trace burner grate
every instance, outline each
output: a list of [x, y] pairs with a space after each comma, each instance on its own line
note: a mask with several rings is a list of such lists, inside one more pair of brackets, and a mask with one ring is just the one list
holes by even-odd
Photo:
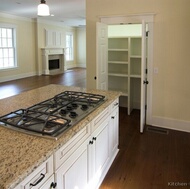
[[[11, 125], [18, 128], [27, 130], [43, 134], [50, 134], [52, 135], [65, 127], [69, 126], [70, 120], [54, 115], [41, 113], [34, 111], [25, 109], [21, 109], [6, 115], [0, 118], [0, 122]], [[51, 131], [50, 133], [50, 129], [51, 127]], [[48, 133], [47, 131], [48, 129]]]
[[105, 96], [94, 94], [81, 92], [71, 91], [66, 91], [59, 94], [50, 99], [44, 101], [39, 103], [32, 106], [27, 109], [20, 109], [15, 111], [1, 117], [0, 118], [0, 124], [6, 127], [32, 134], [43, 136], [47, 135], [55, 138], [59, 135], [64, 131], [76, 124], [89, 114], [105, 101]]

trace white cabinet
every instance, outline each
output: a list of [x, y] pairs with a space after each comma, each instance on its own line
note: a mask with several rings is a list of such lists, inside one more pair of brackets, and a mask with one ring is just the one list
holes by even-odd
[[81, 130], [73, 137], [64, 145], [58, 150], [55, 152], [54, 156], [54, 160], [55, 170], [56, 170], [76, 151], [84, 141], [88, 140], [87, 139], [90, 135], [90, 124], [89, 124]]
[[[92, 121], [91, 125], [87, 125], [93, 131], [89, 137], [84, 141], [76, 143], [79, 146], [62, 164], [55, 173], [55, 178], [57, 185], [57, 189], [85, 189], [89, 188], [90, 189], [97, 188], [97, 185], [101, 182], [102, 174], [108, 164], [107, 163], [109, 159], [109, 138], [108, 140], [109, 134], [108, 130], [109, 124], [109, 117], [107, 112], [109, 112], [109, 106], [98, 116]], [[57, 151], [56, 154], [60, 154]]]
[[97, 116], [85, 127], [81, 130], [64, 145], [58, 150], [46, 161], [41, 165], [31, 174], [22, 182], [14, 189], [54, 189], [52, 188], [61, 189], [97, 189], [103, 180], [115, 157], [118, 151], [118, 99], [116, 99], [111, 105], [106, 108]]
[[112, 37], [108, 38], [108, 89], [111, 90], [121, 91], [123, 94], [121, 95], [126, 97], [124, 98], [127, 99], [128, 115], [132, 110], [134, 108], [140, 108], [140, 97], [141, 67], [141, 42], [142, 38], [137, 36], [138, 37], [121, 37], [117, 36], [119, 37]]
[[95, 130], [91, 136], [88, 147], [89, 156], [89, 189], [93, 189], [97, 188], [100, 183], [101, 183], [103, 178], [104, 178], [104, 172], [106, 169], [108, 165], [109, 159], [109, 138], [108, 140], [109, 135], [108, 131], [109, 123], [109, 117], [105, 117], [105, 119], [104, 121], [100, 123], [99, 127]]
[[110, 117], [110, 121], [108, 129], [109, 129], [109, 156], [113, 158], [114, 159], [118, 151], [119, 135], [119, 105], [118, 99], [114, 101], [110, 107], [111, 110], [109, 111], [111, 112]]
[[88, 140], [87, 140], [90, 134], [90, 124], [89, 124], [80, 131], [69, 141], [56, 152], [55, 153], [54, 157], [55, 163], [54, 161], [55, 167], [55, 178], [57, 185], [57, 189], [83, 189], [87, 188], [88, 180], [88, 154], [87, 150]]
[[96, 174], [100, 175], [103, 171], [107, 163], [109, 156], [109, 152], [108, 154], [109, 149], [108, 132], [109, 123], [109, 119], [107, 118], [99, 127], [93, 134], [94, 144], [94, 150], [95, 168], [95, 174]]
[[87, 146], [87, 142], [84, 142], [71, 156], [67, 159], [55, 173], [55, 178], [57, 185], [57, 189], [83, 189], [87, 188], [88, 180], [88, 157]]
[[51, 189], [53, 188], [53, 186], [52, 182], [54, 182], [53, 176], [50, 180], [48, 180], [53, 174], [53, 156], [52, 156], [49, 158], [44, 162], [33, 172], [22, 182], [18, 185], [15, 189], [48, 189], [48, 186]]

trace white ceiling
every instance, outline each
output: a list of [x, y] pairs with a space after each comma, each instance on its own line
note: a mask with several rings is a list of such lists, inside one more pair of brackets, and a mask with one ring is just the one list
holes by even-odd
[[[55, 16], [41, 17], [39, 18], [44, 19], [46, 19], [50, 21], [54, 21], [62, 23], [67, 26], [73, 26], [77, 27], [84, 26], [85, 24], [85, 0], [46, 0], [46, 4], [49, 5], [50, 10], [50, 14]], [[39, 3], [40, 5], [40, 0], [0, 0], [0, 12], [23, 17], [32, 18], [37, 18], [37, 7]]]

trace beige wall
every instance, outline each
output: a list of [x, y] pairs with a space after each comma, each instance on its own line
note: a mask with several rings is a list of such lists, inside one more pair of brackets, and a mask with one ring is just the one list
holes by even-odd
[[180, 124], [184, 124], [187, 128], [186, 130], [190, 129], [187, 125], [190, 120], [190, 89], [189, 85], [190, 77], [189, 49], [190, 39], [189, 35], [190, 31], [190, 10], [189, 12], [190, 0], [162, 0], [158, 1], [146, 0], [142, 1], [134, 0], [86, 0], [86, 10], [87, 24], [86, 28], [87, 36], [87, 87], [91, 88], [96, 86], [94, 78], [96, 74], [96, 22], [99, 21], [98, 17], [102, 15], [126, 15], [133, 14], [156, 13], [154, 21], [154, 37], [153, 41], [154, 45], [153, 56], [154, 54], [153, 67], [158, 67], [158, 74], [154, 74], [153, 77], [152, 113], [153, 123], [159, 125], [167, 127], [172, 127], [168, 121], [175, 122], [175, 120], [180, 121], [176, 129], [180, 129]]
[[86, 28], [84, 27], [80, 28], [78, 28], [77, 31], [77, 67], [81, 67], [86, 68]]
[[0, 24], [10, 24], [16, 26], [16, 34], [17, 36], [16, 40], [17, 48], [17, 61], [18, 67], [14, 69], [8, 70], [1, 70], [0, 73], [0, 81], [4, 81], [17, 78], [21, 78], [27, 76], [36, 75], [36, 63], [35, 65], [36, 60], [35, 47], [36, 46], [35, 23], [31, 20], [29, 19], [13, 18], [11, 16], [3, 15], [5, 14], [0, 14]]

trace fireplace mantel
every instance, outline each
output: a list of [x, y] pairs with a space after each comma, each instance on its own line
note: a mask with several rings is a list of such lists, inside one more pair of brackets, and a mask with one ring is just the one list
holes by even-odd
[[[45, 75], [51, 75], [63, 73], [66, 68], [64, 64], [65, 63], [64, 58], [64, 48], [43, 48], [41, 49], [42, 51], [42, 73]], [[55, 57], [58, 58], [60, 62], [60, 67], [59, 69], [51, 70], [49, 68], [49, 62], [50, 58], [51, 60]]]

